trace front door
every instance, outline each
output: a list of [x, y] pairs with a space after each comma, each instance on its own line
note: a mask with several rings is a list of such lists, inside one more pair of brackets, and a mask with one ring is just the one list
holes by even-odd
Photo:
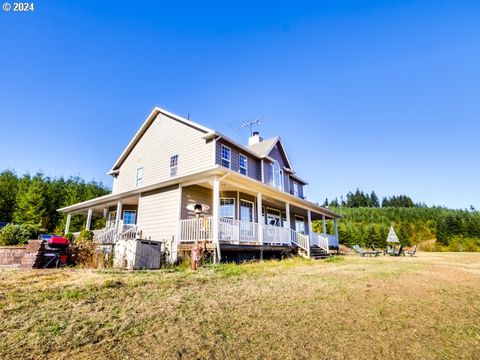
[[302, 234], [305, 234], [305, 223], [304, 218], [299, 216], [295, 216], [295, 231]]
[[254, 242], [257, 240], [256, 235], [254, 219], [254, 203], [243, 199], [240, 202], [240, 241]]

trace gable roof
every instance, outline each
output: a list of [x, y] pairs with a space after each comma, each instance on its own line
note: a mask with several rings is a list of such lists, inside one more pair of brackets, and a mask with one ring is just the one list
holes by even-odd
[[248, 146], [249, 149], [253, 151], [261, 158], [265, 158], [269, 156], [271, 152], [278, 143], [281, 148], [281, 152], [283, 153], [288, 164], [290, 171], [294, 172], [292, 164], [290, 160], [283, 144], [280, 137], [277, 136], [272, 138], [263, 140], [259, 142]]
[[213, 137], [217, 137], [222, 138], [250, 154], [261, 159], [273, 160], [269, 155], [275, 146], [275, 145], [280, 144], [283, 153], [288, 163], [290, 175], [306, 185], [309, 183], [296, 175], [280, 137], [276, 137], [264, 140], [256, 144], [249, 146], [245, 146], [217, 131], [206, 127], [156, 106], [149, 115], [139, 129], [110, 170], [106, 175], [112, 175], [118, 173], [119, 168], [135, 146], [159, 114], [162, 114], [172, 119], [205, 133], [206, 134], [202, 137], [206, 139]]
[[215, 131], [194, 122], [172, 113], [166, 110], [159, 107], [155, 107], [150, 114], [146, 119], [140, 128], [130, 142], [107, 174], [110, 175], [115, 174], [118, 169], [122, 164], [143, 135], [159, 114], [162, 114], [173, 119], [206, 133], [211, 133]]

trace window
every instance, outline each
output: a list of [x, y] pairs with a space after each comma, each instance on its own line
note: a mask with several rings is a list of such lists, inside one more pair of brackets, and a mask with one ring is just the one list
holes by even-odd
[[136, 222], [136, 211], [134, 210], [125, 210], [123, 213], [123, 221], [124, 225], [134, 225]]
[[115, 225], [116, 221], [116, 216], [117, 212], [115, 211], [110, 211], [108, 215], [107, 224], [107, 226], [105, 227], [109, 228]]
[[246, 200], [241, 199], [240, 204], [240, 220], [242, 221], [253, 222], [254, 220], [254, 203]]
[[235, 219], [235, 199], [231, 198], [221, 198], [220, 201], [220, 217], [222, 218]]
[[142, 185], [143, 179], [143, 167], [141, 167], [137, 169], [136, 176], [136, 187], [140, 187]]
[[248, 175], [248, 158], [244, 155], [240, 154], [239, 157], [239, 172], [244, 175]]
[[270, 163], [270, 185], [277, 188], [281, 190], [283, 190], [283, 170], [280, 169], [280, 164], [276, 161], [272, 162], [274, 163]]
[[293, 195], [298, 197], [299, 195], [299, 187], [297, 182], [293, 181], [292, 183], [293, 189]]
[[177, 154], [170, 157], [170, 177], [172, 177], [177, 176], [178, 162], [178, 154]]
[[231, 168], [231, 149], [224, 145], [221, 145], [221, 165], [228, 168]]
[[281, 211], [275, 209], [267, 208], [267, 223], [268, 225], [277, 226], [281, 226]]
[[305, 223], [304, 218], [299, 216], [295, 216], [295, 231], [302, 234], [305, 234]]

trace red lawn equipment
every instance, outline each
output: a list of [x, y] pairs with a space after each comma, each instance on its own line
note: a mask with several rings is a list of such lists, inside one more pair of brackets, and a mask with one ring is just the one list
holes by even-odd
[[68, 248], [69, 242], [66, 238], [58, 236], [53, 236], [47, 240], [45, 245], [44, 252], [44, 259], [45, 263], [44, 268], [51, 267], [63, 267], [67, 265], [68, 253]]

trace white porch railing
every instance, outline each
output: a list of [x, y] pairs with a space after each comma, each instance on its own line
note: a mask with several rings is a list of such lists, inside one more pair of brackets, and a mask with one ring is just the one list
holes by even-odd
[[124, 231], [119, 234], [117, 238], [117, 240], [129, 240], [136, 239], [138, 230], [138, 226], [136, 225], [129, 225], [123, 228]]
[[329, 253], [329, 242], [328, 235], [312, 232], [312, 234], [310, 244], [313, 246], [317, 246], [323, 249], [328, 253]]
[[309, 253], [310, 250], [309, 237], [308, 235], [305, 235], [295, 231], [296, 230], [290, 230], [291, 232], [291, 241], [296, 245]]
[[101, 234], [95, 238], [95, 242], [102, 244], [114, 244], [116, 240], [117, 231], [116, 228], [112, 228], [108, 229]]
[[230, 219], [220, 219], [219, 224], [219, 241], [228, 241], [234, 243], [257, 243], [258, 241], [259, 227], [258, 223], [242, 221]]
[[[293, 245], [303, 249], [308, 255], [310, 252], [310, 237], [295, 231], [293, 229], [275, 226], [222, 218], [219, 221], [218, 237], [219, 241], [234, 244], [259, 244], [260, 230], [263, 235], [263, 244], [274, 245]], [[213, 241], [213, 218], [208, 218], [180, 220], [180, 235], [179, 242], [184, 243], [191, 243], [197, 241]], [[314, 234], [312, 242], [325, 249], [328, 249], [328, 241], [326, 237], [319, 238], [319, 234]]]
[[288, 228], [270, 225], [263, 225], [263, 244], [268, 244], [289, 245], [291, 242], [291, 238], [290, 234], [292, 230]]
[[193, 219], [181, 220], [180, 229], [180, 240], [183, 242], [208, 241], [213, 241], [213, 218], [201, 218], [199, 219]]

